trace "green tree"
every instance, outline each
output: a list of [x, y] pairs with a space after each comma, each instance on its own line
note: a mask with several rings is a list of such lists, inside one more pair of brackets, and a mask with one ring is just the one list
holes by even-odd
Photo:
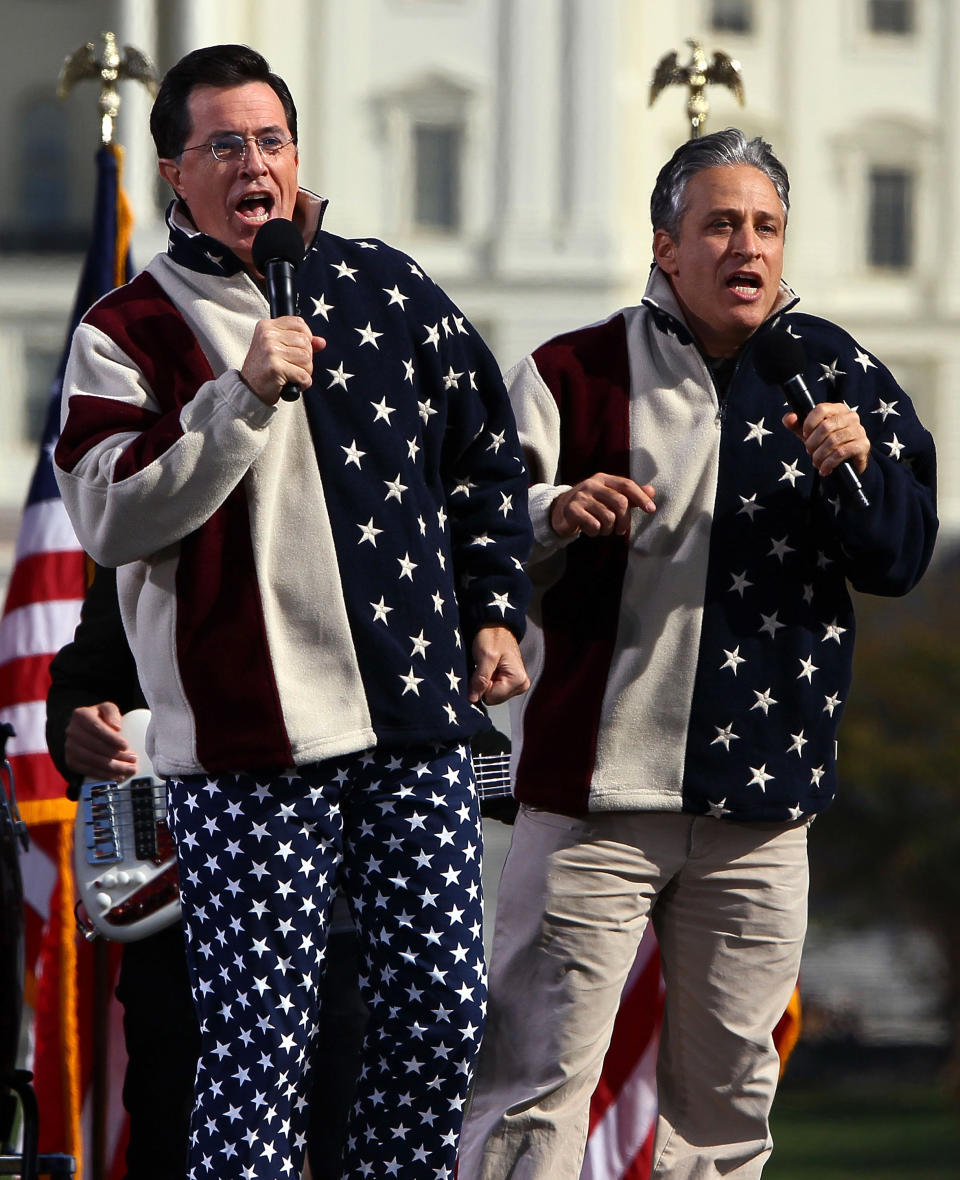
[[853, 686], [840, 732], [840, 785], [837, 802], [816, 825], [811, 842], [814, 899], [829, 896], [831, 912], [848, 920], [899, 919], [929, 932], [939, 946], [946, 968], [945, 1013], [953, 1033], [949, 1081], [960, 1099], [960, 625], [960, 553], [939, 560], [906, 601], [859, 597], [857, 603], [858, 628]]

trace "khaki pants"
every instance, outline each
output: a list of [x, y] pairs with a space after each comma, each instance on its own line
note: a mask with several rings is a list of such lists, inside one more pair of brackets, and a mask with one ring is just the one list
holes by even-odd
[[660, 945], [666, 997], [657, 1075], [659, 1115], [652, 1175], [657, 1180], [707, 1180], [714, 1177], [758, 1178], [772, 1146], [767, 1122], [779, 1074], [772, 1034], [797, 981], [806, 922], [808, 824], [737, 823], [673, 813], [601, 813], [581, 820], [525, 807], [520, 813], [500, 883], [490, 979], [490, 1005], [473, 1098], [461, 1140], [459, 1180], [578, 1180], [585, 1146], [590, 1097], [598, 1079], [623, 986], [651, 911]]

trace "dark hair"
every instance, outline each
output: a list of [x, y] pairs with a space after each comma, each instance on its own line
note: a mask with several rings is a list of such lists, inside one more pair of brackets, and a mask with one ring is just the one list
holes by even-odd
[[255, 82], [263, 82], [269, 85], [280, 99], [293, 141], [297, 142], [297, 112], [290, 91], [283, 79], [273, 73], [264, 57], [248, 46], [227, 44], [206, 47], [190, 52], [166, 72], [150, 115], [150, 128], [159, 158], [177, 158], [182, 152], [192, 131], [188, 103], [192, 91], [198, 86], [233, 87]]
[[723, 131], [688, 140], [676, 150], [671, 158], [660, 170], [652, 193], [650, 205], [653, 230], [664, 229], [674, 240], [679, 238], [679, 228], [685, 209], [686, 186], [695, 174], [707, 168], [747, 165], [757, 168], [768, 177], [776, 190], [783, 208], [785, 223], [789, 212], [789, 179], [786, 169], [773, 152], [771, 146], [759, 137], [748, 140], [742, 131], [736, 128], [729, 128]]

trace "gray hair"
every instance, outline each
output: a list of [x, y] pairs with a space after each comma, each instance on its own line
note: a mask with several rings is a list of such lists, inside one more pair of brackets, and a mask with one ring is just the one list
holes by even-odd
[[783, 208], [785, 223], [789, 212], [789, 179], [786, 169], [775, 155], [770, 144], [758, 137], [748, 140], [739, 128], [728, 129], [688, 140], [678, 148], [659, 172], [650, 201], [651, 218], [654, 231], [664, 229], [675, 241], [679, 236], [679, 226], [686, 208], [686, 189], [691, 177], [708, 168], [747, 165], [757, 168], [769, 178], [777, 193]]

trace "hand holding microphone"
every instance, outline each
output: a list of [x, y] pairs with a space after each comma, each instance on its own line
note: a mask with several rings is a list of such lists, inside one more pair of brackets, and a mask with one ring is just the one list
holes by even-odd
[[[785, 330], [777, 328], [758, 336], [754, 348], [754, 361], [757, 373], [764, 381], [781, 387], [791, 408], [799, 418], [798, 427], [802, 427], [810, 413], [823, 403], [817, 403], [810, 391], [802, 375], [807, 363], [807, 356], [802, 344]], [[808, 436], [802, 438], [818, 470], [827, 462], [826, 475], [835, 470], [853, 502], [864, 508], [869, 506], [869, 500], [851, 463], [846, 459], [834, 464], [828, 463], [832, 452], [843, 442], [850, 442], [849, 438], [840, 440], [835, 437], [825, 414]], [[862, 436], [868, 452], [870, 446], [858, 424], [857, 431]]]
[[310, 384], [313, 352], [325, 345], [319, 337], [313, 337], [304, 321], [297, 314], [294, 274], [304, 257], [305, 249], [300, 231], [288, 219], [274, 218], [264, 224], [255, 237], [252, 248], [253, 262], [266, 281], [271, 320], [258, 322], [241, 374], [254, 392], [271, 405], [279, 398], [292, 402], [300, 396], [301, 388]]

